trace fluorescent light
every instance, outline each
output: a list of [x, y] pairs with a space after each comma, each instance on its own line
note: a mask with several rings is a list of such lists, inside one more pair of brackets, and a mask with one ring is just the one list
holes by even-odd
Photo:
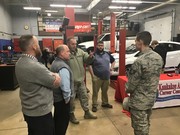
[[66, 5], [58, 4], [50, 4], [51, 7], [66, 7]]
[[120, 10], [123, 12], [128, 12], [132, 13], [135, 12], [139, 12], [139, 10], [135, 10], [129, 9], [131, 10]]
[[41, 8], [39, 7], [23, 7], [23, 9], [28, 10], [41, 10]]
[[47, 13], [47, 16], [51, 16], [51, 13]]
[[83, 6], [79, 5], [67, 5], [67, 7], [69, 7], [80, 8]]
[[83, 6], [79, 5], [68, 5], [56, 4], [50, 4], [51, 7], [68, 7], [81, 8]]
[[129, 7], [123, 6], [125, 7], [121, 6], [109, 6], [109, 9], [136, 9], [136, 7]]
[[128, 9], [128, 7], [124, 6], [126, 7], [122, 7], [121, 9]]
[[116, 0], [112, 0], [112, 3], [124, 3], [128, 4], [126, 3], [133, 4], [141, 4], [143, 2], [141, 1], [135, 1], [131, 0], [133, 1], [129, 0], [130, 1], [124, 0], [120, 0], [122, 1]]
[[128, 0], [112, 0], [112, 3], [118, 3], [131, 4], [140, 4], [144, 3], [149, 4], [160, 4], [164, 2], [150, 1], [137, 1], [133, 0], [135, 1], [131, 0], [127, 1]]
[[123, 12], [114, 12], [112, 13], [117, 14], [121, 13]]
[[136, 9], [136, 7], [129, 7], [129, 9], [134, 10], [132, 9]]
[[57, 13], [59, 11], [53, 10], [45, 10], [45, 12]]
[[[112, 9], [116, 9], [118, 7], [116, 6], [110, 6], [107, 8]], [[119, 5], [119, 7], [120, 7], [120, 6]]]
[[93, 22], [93, 23], [90, 24], [92, 25], [97, 25], [97, 24]]
[[81, 14], [82, 13], [83, 14], [88, 12], [88, 10], [86, 9], [79, 8], [75, 8], [74, 11], [76, 14]]

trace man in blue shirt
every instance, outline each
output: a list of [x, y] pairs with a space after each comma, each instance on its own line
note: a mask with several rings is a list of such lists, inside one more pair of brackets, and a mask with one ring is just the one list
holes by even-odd
[[[113, 106], [108, 103], [108, 93], [107, 95], [109, 85], [110, 73], [111, 72], [113, 68], [115, 63], [115, 58], [114, 60], [113, 56], [108, 53], [104, 51], [104, 46], [103, 42], [99, 42], [97, 46], [96, 52], [94, 54], [95, 58], [92, 64], [92, 65], [89, 66], [89, 70], [92, 77], [92, 85], [93, 89], [92, 102], [92, 111], [95, 112], [97, 111], [97, 106], [98, 106], [97, 102], [99, 89], [101, 88], [102, 92], [101, 98], [102, 100], [102, 104], [101, 106], [105, 108], [112, 108]], [[110, 64], [111, 62], [111, 66], [110, 68]]]
[[59, 77], [60, 75], [62, 79], [60, 87], [59, 86], [58, 90], [54, 90], [54, 112], [55, 131], [56, 135], [65, 135], [69, 123], [70, 115], [69, 116], [70, 110], [70, 100], [73, 94], [73, 75], [71, 70], [67, 62], [69, 60], [70, 56], [70, 52], [68, 46], [64, 45], [61, 45], [57, 47], [56, 52], [57, 56], [53, 62], [51, 67], [51, 71], [58, 73], [59, 73]]

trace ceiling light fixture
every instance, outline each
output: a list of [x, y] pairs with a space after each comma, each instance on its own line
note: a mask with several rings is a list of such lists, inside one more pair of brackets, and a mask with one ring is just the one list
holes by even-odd
[[93, 22], [93, 23], [90, 24], [92, 25], [97, 25], [97, 24]]
[[50, 7], [66, 7], [66, 5], [58, 4], [50, 4]]
[[136, 7], [129, 7], [123, 6], [125, 7], [121, 6], [109, 6], [109, 9], [136, 9]]
[[112, 0], [112, 3], [119, 3], [132, 4], [141, 4], [143, 2], [141, 1], [134, 1], [128, 0], [130, 1], [124, 0], [119, 1], [121, 0]]
[[51, 16], [51, 13], [47, 13], [47, 16]]
[[112, 3], [118, 3], [131, 4], [139, 4], [143, 3], [148, 4], [158, 4], [159, 3], [160, 4], [164, 2], [150, 1], [140, 1], [142, 0], [138, 1], [133, 0], [135, 1], [131, 0], [127, 1], [129, 0], [112, 0]]
[[55, 10], [45, 10], [45, 12], [57, 13], [59, 11]]
[[88, 13], [88, 10], [86, 9], [79, 8], [75, 8], [74, 11], [76, 14], [81, 14]]
[[71, 7], [78, 8], [82, 8], [82, 6], [80, 5], [67, 5], [67, 7]]
[[69, 7], [80, 8], [83, 6], [79, 5], [67, 5], [55, 4], [50, 4], [51, 7], [63, 7], [61, 8], [65, 7]]
[[129, 7], [129, 9], [133, 10], [137, 8], [135, 7]]
[[41, 8], [39, 7], [23, 7], [24, 10], [41, 10]]

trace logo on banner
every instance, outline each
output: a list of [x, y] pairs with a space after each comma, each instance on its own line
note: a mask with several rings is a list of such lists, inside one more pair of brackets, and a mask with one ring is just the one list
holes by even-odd
[[75, 27], [74, 32], [91, 32], [91, 22], [75, 22]]
[[61, 19], [55, 18], [43, 18], [43, 25], [45, 29], [46, 32], [59, 32], [59, 27], [62, 26], [62, 22], [63, 23]]
[[167, 81], [163, 83], [163, 82], [161, 83], [160, 81], [158, 88], [159, 89], [158, 92], [158, 96], [157, 101], [160, 102], [166, 101], [174, 99], [180, 99], [180, 82], [173, 80], [175, 81], [167, 82]]
[[59, 32], [59, 28], [61, 24], [62, 26], [62, 23], [56, 22], [46, 22], [45, 24], [45, 28], [46, 32]]

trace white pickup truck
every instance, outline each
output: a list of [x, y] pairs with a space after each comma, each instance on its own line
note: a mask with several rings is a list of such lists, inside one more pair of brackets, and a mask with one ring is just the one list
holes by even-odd
[[[110, 33], [103, 33], [105, 34], [100, 34], [102, 35], [98, 36], [98, 41], [103, 41], [104, 43], [104, 50], [106, 51], [110, 51]], [[83, 42], [79, 44], [78, 45], [79, 48], [83, 49], [83, 50], [88, 52], [89, 54], [89, 52], [94, 50], [94, 41], [90, 41], [86, 42]], [[135, 44], [135, 37], [126, 37], [126, 47], [131, 46], [129, 45]], [[115, 36], [115, 51], [119, 51], [119, 36]]]

